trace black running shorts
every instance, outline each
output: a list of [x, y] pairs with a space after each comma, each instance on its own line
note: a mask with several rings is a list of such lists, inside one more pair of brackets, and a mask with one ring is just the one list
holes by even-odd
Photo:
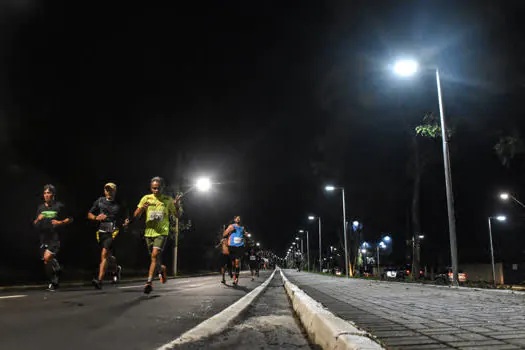
[[103, 232], [98, 232], [97, 238], [99, 245], [101, 249], [104, 248], [107, 250], [113, 250], [113, 244], [114, 240], [113, 237], [113, 233]]
[[58, 253], [60, 249], [60, 241], [56, 240], [47, 240], [49, 241], [44, 241], [40, 246], [40, 251], [42, 260], [44, 258], [44, 254], [46, 250], [50, 252], [52, 254], [56, 256]]
[[244, 246], [238, 247], [233, 246], [229, 246], [230, 257], [232, 260], [237, 259], [242, 260], [243, 256], [244, 256], [245, 248]]
[[222, 267], [226, 266], [231, 265], [231, 260], [230, 255], [226, 254], [221, 254], [220, 261], [220, 266]]

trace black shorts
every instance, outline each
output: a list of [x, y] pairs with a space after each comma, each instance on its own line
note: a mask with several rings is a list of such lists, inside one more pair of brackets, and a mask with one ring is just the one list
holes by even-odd
[[244, 246], [238, 247], [233, 246], [229, 246], [230, 258], [231, 260], [237, 259], [241, 260], [243, 258], [245, 250], [245, 248]]
[[220, 262], [220, 266], [222, 267], [226, 266], [230, 266], [231, 264], [231, 260], [230, 255], [221, 253]]
[[108, 250], [112, 251], [114, 247], [114, 240], [113, 233], [103, 232], [97, 232], [97, 240], [101, 249], [104, 248]]
[[258, 269], [259, 263], [256, 261], [250, 260], [249, 262], [249, 266], [251, 270], [255, 270]]
[[40, 248], [41, 257], [43, 260], [45, 252], [46, 251], [48, 251], [52, 254], [56, 256], [58, 253], [60, 249], [60, 241], [56, 240], [48, 240], [50, 241], [45, 241], [41, 243]]

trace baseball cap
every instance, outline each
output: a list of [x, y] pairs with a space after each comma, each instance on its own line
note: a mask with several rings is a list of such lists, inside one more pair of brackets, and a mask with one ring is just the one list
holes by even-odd
[[111, 182], [108, 183], [107, 182], [104, 186], [104, 189], [108, 188], [108, 187], [115, 191], [117, 189], [117, 185]]

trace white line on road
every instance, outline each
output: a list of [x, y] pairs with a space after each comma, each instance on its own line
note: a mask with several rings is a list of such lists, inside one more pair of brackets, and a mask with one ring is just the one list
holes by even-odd
[[9, 296], [0, 296], [0, 299], [7, 299], [20, 298], [27, 297], [27, 295], [11, 295]]
[[145, 286], [143, 285], [135, 285], [131, 286], [117, 287], [120, 289], [138, 288], [142, 288]]
[[217, 314], [209, 318], [190, 330], [186, 332], [176, 339], [158, 348], [157, 350], [166, 350], [173, 349], [177, 346], [182, 344], [199, 340], [221, 332], [227, 328], [235, 318], [247, 308], [251, 303], [267, 286], [275, 275], [276, 270], [274, 270], [270, 277], [258, 287], [254, 289], [236, 302]]

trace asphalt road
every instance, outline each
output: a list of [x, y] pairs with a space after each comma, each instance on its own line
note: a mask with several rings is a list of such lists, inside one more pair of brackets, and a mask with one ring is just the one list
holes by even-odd
[[152, 293], [148, 296], [143, 294], [142, 284], [132, 284], [116, 287], [108, 285], [100, 291], [89, 288], [80, 288], [76, 290], [61, 290], [56, 292], [34, 291], [11, 293], [0, 293], [0, 349], [5, 350], [33, 349], [46, 350], [73, 349], [77, 350], [90, 349], [154, 349], [176, 338], [186, 331], [230, 305], [258, 286], [271, 274], [267, 271], [261, 271], [260, 278], [252, 282], [247, 274], [242, 274], [239, 287], [232, 287], [228, 278], [228, 285], [220, 285], [220, 276], [199, 277], [168, 281], [165, 285], [156, 282]]

